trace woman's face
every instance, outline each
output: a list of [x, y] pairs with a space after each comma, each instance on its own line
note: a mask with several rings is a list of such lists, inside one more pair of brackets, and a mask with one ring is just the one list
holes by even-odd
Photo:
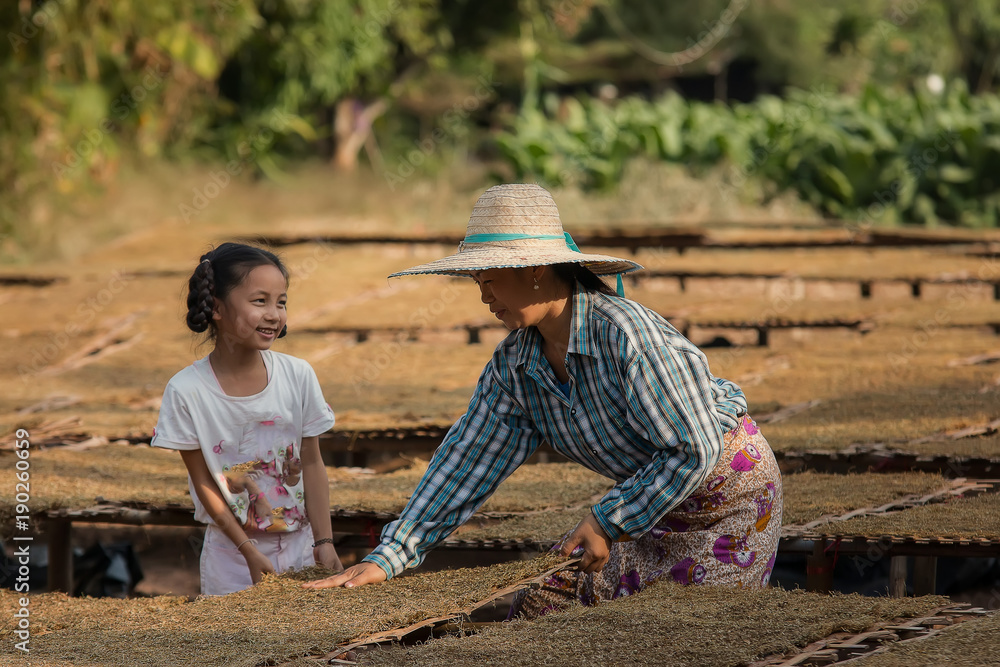
[[510, 268], [492, 269], [471, 273], [473, 278], [479, 286], [483, 303], [489, 306], [491, 312], [510, 330], [536, 325], [548, 314], [549, 306], [540, 296], [540, 291], [534, 289], [536, 268]]

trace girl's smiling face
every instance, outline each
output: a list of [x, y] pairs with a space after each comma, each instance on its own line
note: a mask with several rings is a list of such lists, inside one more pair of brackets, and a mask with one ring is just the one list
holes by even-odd
[[225, 343], [229, 348], [242, 347], [258, 350], [268, 350], [286, 323], [287, 283], [284, 276], [276, 266], [268, 264], [254, 267], [239, 285], [231, 290], [225, 299], [216, 302], [213, 319], [217, 327], [217, 343]]
[[502, 268], [473, 272], [471, 275], [480, 288], [482, 301], [489, 306], [491, 312], [511, 330], [536, 325], [548, 314], [549, 306], [539, 295], [539, 291], [534, 289], [536, 268]]

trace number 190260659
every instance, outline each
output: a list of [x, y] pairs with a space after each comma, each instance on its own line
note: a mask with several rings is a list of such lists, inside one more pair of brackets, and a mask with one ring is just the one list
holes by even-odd
[[19, 531], [26, 531], [28, 528], [30, 492], [30, 433], [24, 429], [18, 429], [15, 434], [15, 451], [17, 459], [14, 464], [15, 470], [15, 489], [14, 498], [15, 502], [16, 526]]

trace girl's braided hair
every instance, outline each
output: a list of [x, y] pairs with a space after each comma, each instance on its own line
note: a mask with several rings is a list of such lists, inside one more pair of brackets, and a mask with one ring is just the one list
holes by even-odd
[[[213, 314], [216, 300], [225, 300], [230, 291], [242, 283], [251, 270], [259, 266], [272, 265], [279, 269], [287, 282], [290, 274], [279, 258], [273, 253], [263, 248], [237, 243], [227, 242], [201, 256], [199, 263], [188, 281], [188, 287], [186, 325], [195, 333], [210, 332], [210, 338], [214, 339], [216, 332]], [[285, 327], [277, 337], [283, 337], [287, 331]]]

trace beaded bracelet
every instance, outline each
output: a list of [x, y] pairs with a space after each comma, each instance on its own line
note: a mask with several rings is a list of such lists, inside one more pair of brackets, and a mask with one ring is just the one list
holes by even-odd
[[317, 541], [311, 546], [314, 548], [326, 543], [333, 544], [334, 542], [333, 538], [323, 538]]

